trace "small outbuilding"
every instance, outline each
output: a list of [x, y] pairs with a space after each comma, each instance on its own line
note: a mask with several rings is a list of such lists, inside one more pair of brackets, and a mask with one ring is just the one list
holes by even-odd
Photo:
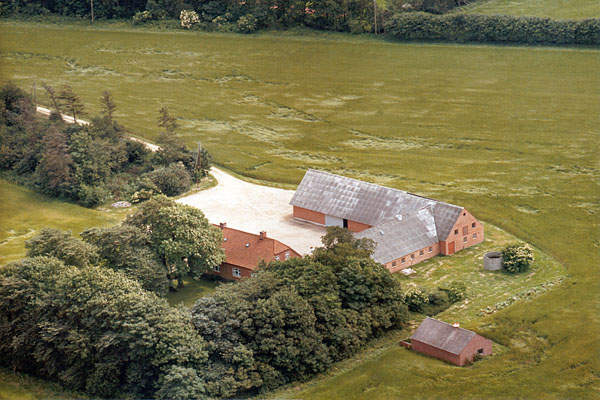
[[440, 359], [459, 366], [462, 366], [474, 360], [476, 356], [486, 356], [492, 354], [492, 341], [466, 329], [460, 328], [458, 324], [450, 324], [428, 317], [421, 324], [411, 338], [411, 344], [414, 351]]

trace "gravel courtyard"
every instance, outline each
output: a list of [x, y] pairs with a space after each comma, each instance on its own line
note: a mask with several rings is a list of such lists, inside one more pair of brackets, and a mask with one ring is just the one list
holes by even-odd
[[301, 254], [307, 254], [311, 252], [312, 248], [321, 245], [320, 238], [325, 232], [325, 228], [308, 223], [298, 221], [293, 218], [292, 207], [289, 203], [295, 191], [262, 186], [242, 181], [214, 167], [210, 172], [218, 180], [218, 186], [178, 199], [179, 203], [190, 205], [201, 209], [211, 223], [218, 224], [225, 221], [228, 227], [257, 234], [262, 230], [267, 231], [267, 236], [278, 240], [288, 245]]

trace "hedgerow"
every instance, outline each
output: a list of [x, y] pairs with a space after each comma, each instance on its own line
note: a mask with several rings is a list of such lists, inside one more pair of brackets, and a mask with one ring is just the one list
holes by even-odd
[[548, 18], [511, 16], [507, 15], [467, 15], [461, 14], [435, 15], [426, 13], [417, 12], [413, 13], [399, 13], [393, 16], [386, 25], [386, 32], [392, 38], [404, 40], [439, 40], [465, 42], [512, 43], [533, 44], [600, 45], [600, 19], [570, 20], [553, 20]]

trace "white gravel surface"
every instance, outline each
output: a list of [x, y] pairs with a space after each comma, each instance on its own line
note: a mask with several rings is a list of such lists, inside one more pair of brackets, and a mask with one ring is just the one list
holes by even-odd
[[325, 228], [310, 223], [294, 220], [292, 213], [293, 209], [289, 203], [295, 191], [262, 186], [243, 181], [213, 167], [210, 173], [218, 180], [218, 186], [178, 199], [178, 202], [196, 207], [202, 210], [210, 222], [216, 224], [226, 222], [228, 227], [257, 234], [262, 230], [266, 231], [268, 236], [278, 240], [288, 245], [301, 254], [309, 254], [313, 248], [321, 245], [320, 237], [325, 234]]

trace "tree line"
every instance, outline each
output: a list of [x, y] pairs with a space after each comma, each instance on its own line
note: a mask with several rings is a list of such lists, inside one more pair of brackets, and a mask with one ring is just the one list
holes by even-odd
[[[291, 382], [308, 379], [357, 352], [371, 340], [390, 330], [405, 327], [414, 301], [387, 269], [371, 259], [373, 244], [366, 240], [356, 240], [346, 229], [331, 229], [323, 238], [323, 245], [304, 258], [273, 262], [263, 265], [256, 277], [220, 286], [213, 295], [199, 299], [191, 310], [170, 307], [157, 288], [158, 277], [148, 263], [159, 265], [163, 259], [173, 268], [187, 268], [195, 273], [208, 270], [222, 259], [220, 230], [204, 222], [186, 225], [186, 218], [170, 224], [164, 216], [182, 213], [193, 214], [190, 207], [174, 204], [162, 197], [145, 202], [138, 211], [117, 227], [87, 229], [78, 240], [65, 232], [46, 230], [28, 242], [27, 258], [0, 268], [0, 365], [58, 382], [68, 389], [106, 398], [228, 398], [265, 392]], [[164, 229], [181, 223], [182, 227], [190, 226], [195, 233], [184, 235], [169, 233]], [[204, 237], [188, 248], [190, 237]], [[203, 244], [204, 250], [190, 253], [190, 249]], [[201, 212], [197, 210], [196, 219], [202, 219]]]
[[90, 125], [68, 124], [62, 120], [62, 113], [71, 114], [75, 121], [85, 115], [85, 110], [79, 98], [68, 85], [59, 90], [44, 84], [54, 110], [48, 119], [38, 116], [31, 96], [13, 84], [8, 82], [0, 88], [0, 169], [4, 176], [50, 196], [65, 199], [87, 207], [93, 207], [113, 199], [141, 202], [157, 194], [172, 196], [188, 191], [193, 182], [197, 182], [207, 175], [211, 163], [209, 153], [204, 149], [195, 152], [188, 149], [176, 134], [177, 123], [164, 106], [159, 112], [158, 124], [161, 131], [158, 138], [160, 149], [153, 153], [142, 143], [131, 140], [125, 134], [125, 130], [114, 118], [117, 107], [110, 93], [106, 91], [101, 97], [102, 115], [92, 118]]

